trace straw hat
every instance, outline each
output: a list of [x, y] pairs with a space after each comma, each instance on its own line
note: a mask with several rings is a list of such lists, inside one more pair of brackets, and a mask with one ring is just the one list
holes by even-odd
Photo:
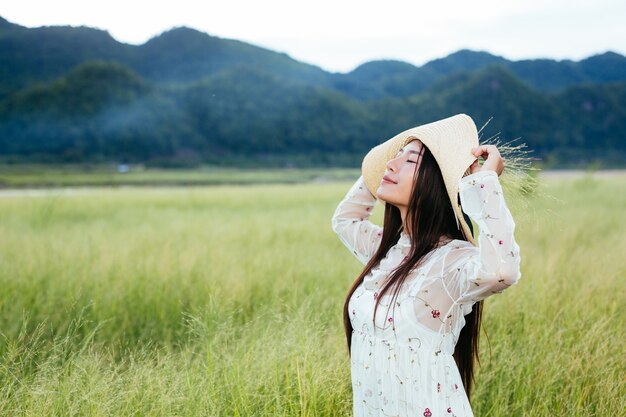
[[467, 240], [476, 246], [477, 242], [472, 235], [470, 221], [462, 211], [458, 200], [459, 182], [462, 177], [470, 173], [469, 167], [477, 159], [472, 153], [472, 148], [479, 146], [479, 140], [477, 128], [471, 117], [462, 113], [430, 123], [408, 129], [371, 149], [364, 158], [362, 165], [362, 173], [367, 188], [378, 200], [382, 201], [376, 194], [385, 172], [387, 162], [396, 157], [401, 147], [418, 138], [432, 153], [440, 168], [451, 203], [454, 210], [457, 225], [462, 231]]

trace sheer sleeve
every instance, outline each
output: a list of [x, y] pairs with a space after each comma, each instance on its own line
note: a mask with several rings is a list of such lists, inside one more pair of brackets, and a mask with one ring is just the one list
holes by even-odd
[[370, 259], [378, 248], [382, 237], [382, 227], [372, 223], [369, 219], [374, 208], [379, 202], [375, 196], [370, 193], [365, 184], [363, 176], [360, 176], [347, 193], [337, 207], [332, 218], [332, 228], [342, 242], [353, 254], [359, 261], [365, 265]]
[[478, 247], [471, 245], [458, 247], [448, 253], [446, 261], [446, 286], [454, 302], [460, 304], [477, 302], [493, 294], [502, 293], [505, 289], [514, 284], [521, 278], [520, 263], [520, 249], [514, 237], [515, 223], [505, 201], [502, 189], [496, 171], [487, 170], [468, 175], [460, 180], [459, 189], [462, 208], [479, 226]]

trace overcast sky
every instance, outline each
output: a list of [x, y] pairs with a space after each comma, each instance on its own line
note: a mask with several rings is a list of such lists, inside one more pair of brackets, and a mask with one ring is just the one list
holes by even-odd
[[284, 0], [246, 1], [239, 0], [207, 1], [178, 0], [169, 2], [114, 0], [96, 2], [69, 0], [45, 1], [17, 0], [4, 2], [0, 15], [11, 22], [30, 27], [53, 25], [89, 26], [106, 30], [118, 41], [131, 44], [140, 44], [172, 27], [187, 26], [218, 37], [235, 39], [288, 54], [295, 59], [335, 72], [347, 72], [367, 61], [379, 59], [393, 59], [405, 61], [418, 66], [464, 48], [489, 52], [513, 60], [538, 58], [567, 59], [577, 60], [610, 50], [626, 55], [626, 0], [579, 1], [575, 0], [541, 0], [507, 1], [498, 0], [450, 1], [391, 0], [387, 1], [322, 0], [310, 1]]

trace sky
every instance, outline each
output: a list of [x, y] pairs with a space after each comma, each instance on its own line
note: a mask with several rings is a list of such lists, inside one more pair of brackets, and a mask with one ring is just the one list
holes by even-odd
[[235, 39], [286, 54], [297, 60], [318, 66], [329, 72], [348, 72], [368, 61], [383, 59], [401, 60], [419, 66], [462, 49], [484, 51], [512, 60], [544, 58], [578, 60], [611, 50], [626, 56], [626, 0], [581, 1], [577, 0], [530, 0], [520, 1], [484, 0], [464, 1], [456, 0], [424, 1], [390, 0], [386, 2], [366, 0], [322, 0], [310, 1], [284, 0], [244, 1], [240, 0], [206, 1], [179, 0], [167, 2], [115, 0], [104, 1], [70, 0], [43, 1], [19, 0], [5, 3], [0, 9], [0, 15], [11, 22], [28, 27], [56, 25], [87, 26], [106, 30], [118, 41], [130, 44], [140, 44], [174, 27], [185, 26], [222, 38]]

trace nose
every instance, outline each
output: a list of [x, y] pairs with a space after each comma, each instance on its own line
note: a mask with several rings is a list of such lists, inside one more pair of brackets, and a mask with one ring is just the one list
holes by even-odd
[[395, 162], [397, 158], [391, 158], [386, 164], [387, 169], [392, 172], [395, 172], [396, 170], [395, 166]]

